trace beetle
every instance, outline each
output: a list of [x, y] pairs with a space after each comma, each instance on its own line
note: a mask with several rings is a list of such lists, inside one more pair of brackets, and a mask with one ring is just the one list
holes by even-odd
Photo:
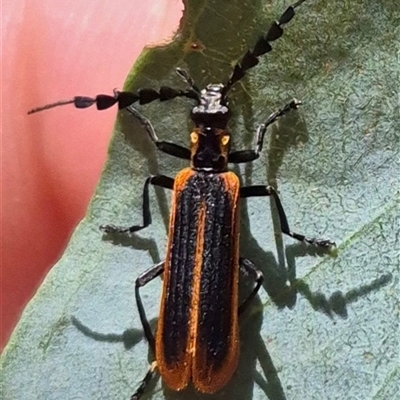
[[[173, 178], [162, 175], [155, 175], [148, 177], [143, 187], [142, 223], [127, 228], [113, 225], [101, 225], [101, 230], [108, 234], [131, 234], [147, 227], [152, 223], [149, 199], [149, 185], [157, 186], [172, 190], [172, 198], [166, 258], [139, 276], [135, 284], [135, 297], [143, 330], [155, 359], [131, 400], [139, 400], [157, 369], [166, 385], [176, 391], [183, 390], [191, 382], [198, 391], [205, 393], [213, 393], [224, 387], [231, 378], [237, 367], [239, 352], [239, 316], [248, 306], [256, 295], [263, 282], [263, 275], [251, 261], [239, 256], [239, 209], [240, 199], [258, 196], [271, 196], [276, 204], [282, 233], [300, 241], [326, 248], [336, 245], [328, 240], [312, 238], [291, 231], [279, 197], [273, 186], [263, 185], [241, 186], [237, 175], [228, 169], [228, 163], [249, 163], [259, 158], [268, 126], [283, 116], [300, 106], [301, 102], [295, 99], [273, 113], [257, 129], [254, 148], [230, 152], [230, 133], [227, 128], [231, 113], [228, 102], [228, 92], [234, 84], [244, 77], [247, 71], [257, 65], [260, 56], [272, 51], [271, 43], [283, 35], [282, 27], [294, 17], [295, 9], [306, 0], [300, 0], [288, 7], [278, 20], [273, 23], [265, 36], [260, 37], [252, 50], [247, 52], [235, 66], [226, 84], [210, 84], [200, 91], [187, 71], [177, 67], [176, 73], [188, 84], [188, 90], [178, 90], [168, 87], [161, 87], [159, 91], [146, 88], [133, 92], [115, 91], [113, 96], [99, 95], [94, 98], [81, 96], [34, 109], [30, 113], [71, 103], [78, 108], [85, 108], [96, 105], [99, 110], [106, 109], [117, 103], [119, 109], [125, 109], [138, 119], [157, 148], [167, 154], [190, 161], [190, 166], [182, 170]], [[185, 97], [196, 102], [189, 115], [195, 127], [190, 134], [190, 149], [159, 139], [150, 121], [131, 105], [137, 102], [142, 105], [156, 100], [167, 101], [178, 97]], [[156, 335], [151, 330], [140, 295], [140, 288], [163, 273], [163, 288]], [[240, 269], [253, 279], [255, 284], [247, 298], [240, 304], [238, 293]]]

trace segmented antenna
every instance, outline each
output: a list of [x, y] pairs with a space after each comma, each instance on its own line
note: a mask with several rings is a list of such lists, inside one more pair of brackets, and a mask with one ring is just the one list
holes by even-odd
[[194, 83], [194, 81], [186, 70], [179, 67], [176, 68], [176, 73], [188, 84], [191, 89], [192, 90], [198, 95], [198, 99], [200, 99], [201, 94], [199, 89], [198, 88]]
[[[94, 98], [82, 96], [78, 96], [68, 100], [63, 100], [30, 110], [27, 114], [31, 114], [51, 108], [68, 104], [73, 104], [77, 108], [87, 108], [95, 104], [98, 110], [103, 110], [111, 107], [117, 103], [119, 109], [123, 109], [132, 105], [137, 102], [142, 105], [157, 100], [164, 101], [173, 99], [177, 97], [186, 97], [200, 102], [201, 93], [186, 70], [180, 68], [176, 68], [177, 73], [189, 86], [189, 90], [184, 91], [162, 86], [159, 91], [147, 88], [141, 89], [136, 92], [115, 91], [113, 96], [101, 94]], [[252, 51], [247, 51], [241, 61], [236, 64], [228, 81], [224, 86], [223, 95], [225, 95], [235, 83], [244, 77], [245, 73], [259, 63], [258, 57], [271, 51], [272, 47], [270, 43], [280, 38], [283, 34], [282, 26], [291, 21], [295, 14], [294, 10], [307, 0], [299, 0], [287, 8], [280, 18], [272, 24], [266, 36], [260, 37]]]
[[233, 84], [242, 79], [247, 71], [255, 66], [259, 63], [258, 57], [271, 51], [272, 47], [270, 43], [280, 38], [283, 34], [282, 26], [291, 21], [295, 14], [294, 10], [307, 0], [300, 0], [287, 8], [280, 18], [271, 25], [266, 36], [261, 36], [258, 40], [253, 50], [251, 51], [247, 51], [242, 60], [236, 64], [230, 77], [225, 87], [225, 95], [229, 90]]
[[140, 104], [146, 104], [156, 100], [164, 101], [173, 99], [177, 97], [185, 97], [199, 101], [199, 97], [195, 86], [191, 86], [191, 89], [187, 91], [177, 90], [168, 87], [162, 86], [159, 91], [152, 89], [141, 89], [136, 92], [115, 91], [113, 96], [101, 94], [93, 98], [81, 96], [78, 96], [68, 100], [60, 101], [30, 110], [27, 114], [30, 114], [56, 107], [68, 104], [73, 104], [77, 108], [87, 108], [95, 104], [98, 110], [103, 110], [111, 107], [117, 103], [119, 109], [125, 108], [137, 102]]

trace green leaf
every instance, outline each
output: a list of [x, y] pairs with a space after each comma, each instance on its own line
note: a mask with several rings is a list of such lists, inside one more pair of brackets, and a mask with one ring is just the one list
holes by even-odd
[[[231, 399], [393, 399], [399, 396], [399, 271], [400, 183], [399, 65], [400, 15], [394, 1], [308, 1], [299, 7], [293, 21], [286, 27], [284, 37], [273, 44], [274, 50], [230, 93], [234, 115], [230, 125], [236, 149], [251, 147], [257, 125], [293, 96], [304, 101], [301, 110], [281, 120], [270, 130], [261, 159], [237, 171], [245, 184], [276, 184], [293, 231], [337, 241], [337, 257], [313, 254], [313, 250], [273, 233], [278, 229], [275, 211], [264, 198], [243, 201], [242, 212], [241, 253], [254, 261], [264, 272], [266, 292], [262, 290], [252, 309], [241, 319], [242, 348], [240, 365], [232, 381], [219, 394], [206, 398]], [[62, 259], [55, 265], [24, 312], [2, 357], [2, 391], [4, 399], [129, 399], [148, 369], [148, 353], [134, 300], [134, 278], [163, 258], [167, 235], [169, 192], [152, 191], [153, 225], [132, 238], [103, 238], [97, 227], [101, 224], [131, 225], [141, 221], [141, 197], [145, 177], [157, 172], [172, 176], [187, 163], [157, 152], [141, 128], [127, 113], [121, 112], [117, 121], [107, 164], [86, 216], [74, 234]], [[288, 6], [282, 1], [267, 2], [219, 1], [188, 1], [181, 28], [172, 44], [144, 51], [128, 78], [125, 89], [166, 85], [185, 88], [174, 72], [177, 66], [187, 68], [199, 87], [211, 82], [225, 82], [233, 65], [269, 25]], [[190, 103], [179, 98], [173, 102], [157, 103], [141, 107], [161, 138], [184, 144], [188, 143]], [[157, 279], [142, 290], [147, 313], [153, 323], [158, 311], [161, 283]], [[201, 397], [184, 391], [180, 396], [164, 388], [159, 380], [150, 390], [152, 399], [175, 398], [185, 399]], [[289, 279], [299, 294], [284, 288]]]

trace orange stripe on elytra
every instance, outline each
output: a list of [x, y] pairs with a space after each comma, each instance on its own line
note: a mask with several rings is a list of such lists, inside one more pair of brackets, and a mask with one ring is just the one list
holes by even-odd
[[199, 315], [199, 309], [200, 293], [201, 281], [202, 267], [204, 243], [205, 221], [206, 214], [205, 209], [206, 207], [203, 201], [199, 210], [196, 248], [195, 263], [193, 274], [193, 289], [190, 312], [190, 324], [189, 341], [187, 350], [192, 360], [195, 356], [197, 341], [197, 334]]
[[[181, 390], [187, 386], [191, 378], [191, 364], [190, 355], [185, 351], [183, 359], [179, 361], [178, 365], [171, 368], [166, 362], [164, 358], [163, 344], [163, 339], [162, 335], [165, 316], [165, 310], [166, 294], [168, 290], [171, 256], [171, 248], [173, 244], [175, 225], [176, 206], [181, 192], [186, 186], [188, 181], [196, 172], [189, 168], [185, 168], [179, 172], [175, 178], [174, 187], [172, 198], [167, 251], [164, 267], [163, 282], [163, 291], [161, 299], [160, 311], [156, 336], [156, 358], [160, 374], [168, 387], [177, 391]], [[188, 337], [188, 344], [190, 341], [190, 337]]]
[[[176, 175], [174, 184], [174, 188], [173, 188], [175, 196], [186, 187], [189, 178], [196, 174], [197, 173], [193, 169], [189, 167], [182, 170]], [[174, 214], [176, 210], [174, 208], [171, 209], [171, 214]]]

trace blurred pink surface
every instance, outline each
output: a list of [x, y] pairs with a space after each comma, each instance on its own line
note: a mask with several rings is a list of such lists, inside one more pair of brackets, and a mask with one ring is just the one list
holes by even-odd
[[1, 346], [4, 346], [24, 307], [32, 296], [48, 270], [61, 255], [71, 233], [84, 214], [99, 178], [106, 156], [106, 151], [116, 114], [116, 109], [99, 112], [95, 109], [79, 110], [70, 105], [28, 116], [27, 111], [32, 108], [77, 95], [92, 96], [99, 93], [112, 93], [113, 88], [121, 88], [129, 71], [144, 45], [159, 42], [170, 37], [177, 28], [183, 7], [179, 0], [155, 0], [148, 2], [137, 0], [116, 0], [100, 1], [94, 0], [61, 2], [56, 0], [15, 0], [3, 3], [2, 118], [3, 141], [2, 150], [2, 303]]

